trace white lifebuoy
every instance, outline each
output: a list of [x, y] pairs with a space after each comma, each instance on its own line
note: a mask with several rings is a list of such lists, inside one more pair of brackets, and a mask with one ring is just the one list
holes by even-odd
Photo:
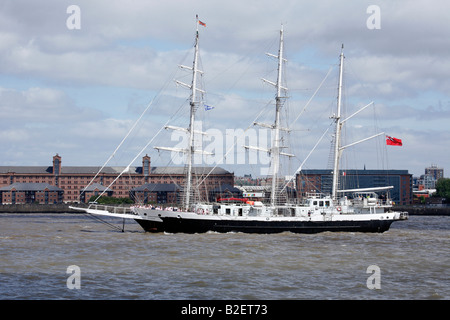
[[337, 211], [341, 211], [341, 207], [339, 206], [336, 207]]

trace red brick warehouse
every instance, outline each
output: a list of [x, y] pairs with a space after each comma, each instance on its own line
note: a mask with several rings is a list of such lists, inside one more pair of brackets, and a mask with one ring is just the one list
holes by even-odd
[[[88, 185], [99, 171], [102, 166], [62, 166], [62, 157], [57, 154], [53, 158], [52, 166], [0, 166], [0, 188], [11, 186], [16, 183], [29, 184], [47, 184], [61, 189], [63, 193], [55, 202], [88, 202], [91, 196], [100, 193], [114, 181], [126, 167], [104, 167], [94, 180], [94, 184], [83, 193], [83, 189]], [[142, 166], [131, 167], [127, 172], [120, 176], [114, 184], [107, 190], [106, 195], [122, 198], [129, 198], [131, 190], [147, 184], [173, 184], [182, 187], [185, 181], [185, 167], [151, 167], [151, 157], [147, 155], [142, 158]], [[234, 185], [234, 174], [219, 167], [212, 168], [208, 167], [193, 167], [194, 181], [203, 181], [198, 187], [200, 198], [207, 200], [209, 191], [224, 185]]]

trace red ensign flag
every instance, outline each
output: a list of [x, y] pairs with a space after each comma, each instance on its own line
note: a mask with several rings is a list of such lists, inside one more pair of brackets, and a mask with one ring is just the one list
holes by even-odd
[[206, 23], [203, 22], [198, 19], [198, 15], [196, 15], [196, 18], [199, 24], [205, 27], [206, 27]]
[[403, 140], [392, 137], [386, 135], [386, 144], [389, 145], [398, 146], [402, 146], [402, 141]]

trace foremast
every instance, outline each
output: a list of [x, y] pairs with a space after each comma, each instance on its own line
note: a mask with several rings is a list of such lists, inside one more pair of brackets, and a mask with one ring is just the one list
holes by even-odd
[[195, 126], [195, 115], [198, 107], [201, 103], [197, 93], [206, 93], [198, 87], [198, 75], [204, 72], [198, 69], [199, 43], [199, 24], [206, 25], [198, 19], [198, 15], [196, 15], [196, 29], [194, 49], [194, 58], [192, 67], [180, 65], [181, 68], [190, 70], [192, 73], [192, 80], [190, 85], [177, 80], [174, 80], [177, 84], [190, 89], [190, 117], [188, 129], [171, 126], [166, 126], [166, 128], [183, 131], [187, 133], [189, 137], [188, 141], [188, 145], [186, 149], [173, 148], [167, 147], [155, 147], [155, 149], [179, 152], [184, 152], [186, 155], [186, 164], [187, 168], [186, 177], [186, 182], [184, 190], [184, 206], [186, 210], [189, 210], [191, 203], [192, 184], [193, 160], [195, 153], [202, 153], [206, 154], [206, 152], [199, 150], [195, 150], [195, 145], [194, 141], [196, 132], [194, 128]]
[[187, 157], [187, 174], [186, 179], [187, 179], [185, 191], [185, 208], [188, 209], [190, 205], [190, 199], [192, 184], [192, 170], [194, 150], [194, 134], [195, 114], [197, 107], [199, 103], [196, 98], [197, 88], [197, 74], [201, 72], [198, 68], [198, 59], [199, 37], [198, 27], [199, 25], [198, 14], [196, 17], [196, 32], [194, 50], [194, 58], [192, 70], [192, 82], [191, 86], [190, 107], [190, 119], [188, 131], [189, 135]]

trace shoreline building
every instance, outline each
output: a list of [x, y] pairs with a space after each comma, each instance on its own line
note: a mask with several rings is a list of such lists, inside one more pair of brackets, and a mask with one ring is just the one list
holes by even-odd
[[[408, 174], [408, 170], [340, 170], [340, 189], [352, 189], [391, 186], [395, 187], [390, 192], [391, 198], [395, 204], [402, 205], [407, 205], [412, 204], [413, 198], [412, 174]], [[297, 196], [300, 198], [306, 195], [306, 193], [319, 193], [330, 194], [332, 183], [332, 169], [312, 169], [310, 170], [303, 170], [297, 174], [296, 180], [297, 190]]]
[[429, 167], [425, 168], [425, 175], [431, 175], [434, 179], [437, 182], [439, 179], [444, 178], [444, 169], [437, 166], [438, 165], [433, 164]]
[[140, 203], [145, 204], [151, 203], [156, 204], [175, 204], [179, 202], [181, 187], [176, 184], [172, 183], [149, 183], [133, 188], [130, 191], [131, 198], [134, 199]]
[[64, 191], [60, 188], [51, 185], [47, 183], [21, 183], [17, 182], [10, 185], [6, 186], [0, 188], [0, 196], [1, 204], [27, 204], [31, 203], [50, 204], [62, 203]]
[[419, 177], [413, 177], [413, 185], [415, 189], [415, 191], [432, 190], [436, 188], [436, 184], [439, 179], [444, 178], [444, 169], [442, 168], [437, 167], [437, 165], [432, 165], [429, 167], [425, 168], [425, 173]]
[[439, 167], [433, 163], [430, 167], [425, 167], [425, 173], [419, 177], [413, 177], [413, 191], [415, 198], [415, 202], [422, 202], [424, 198], [431, 198], [432, 194], [436, 193], [436, 185], [439, 179], [444, 178], [444, 169]]
[[[92, 195], [98, 195], [106, 190], [106, 195], [122, 198], [128, 198], [133, 196], [132, 190], [147, 184], [175, 184], [183, 187], [185, 180], [185, 167], [151, 167], [151, 158], [147, 155], [142, 158], [142, 166], [129, 167], [128, 171], [119, 177], [126, 167], [105, 167], [99, 172], [102, 166], [62, 166], [62, 158], [56, 153], [51, 166], [0, 166], [0, 188], [11, 186], [16, 183], [27, 184], [46, 184], [59, 188], [59, 201], [66, 203], [88, 202]], [[211, 191], [223, 185], [234, 185], [234, 173], [218, 167], [213, 168], [207, 167], [193, 167], [193, 182], [199, 184], [196, 196], [207, 200]], [[93, 182], [86, 190], [83, 189], [92, 181]], [[106, 189], [116, 178], [115, 183]], [[157, 194], [152, 200], [158, 200]], [[170, 201], [174, 198], [169, 195]], [[91, 180], [97, 175], [96, 180]]]

